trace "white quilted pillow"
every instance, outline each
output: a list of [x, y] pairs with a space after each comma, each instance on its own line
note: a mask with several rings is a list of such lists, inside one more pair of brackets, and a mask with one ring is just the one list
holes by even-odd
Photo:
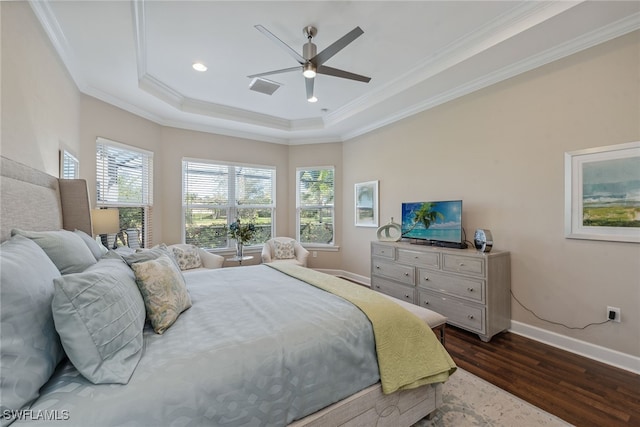
[[295, 258], [295, 250], [294, 241], [284, 242], [277, 241], [274, 241], [274, 251], [275, 259], [291, 259]]

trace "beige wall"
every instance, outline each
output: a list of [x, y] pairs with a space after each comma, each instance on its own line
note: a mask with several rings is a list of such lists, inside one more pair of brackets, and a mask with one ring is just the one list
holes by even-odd
[[348, 219], [353, 217], [353, 183], [380, 179], [380, 217], [383, 224], [393, 215], [399, 223], [401, 202], [409, 201], [463, 199], [463, 223], [470, 241], [475, 228], [489, 228], [492, 232], [496, 249], [511, 251], [512, 289], [517, 298], [542, 317], [575, 327], [604, 320], [607, 305], [621, 307], [623, 322], [590, 327], [584, 330], [571, 330], [538, 320], [512, 301], [512, 316], [514, 320], [633, 355], [640, 356], [640, 244], [564, 239], [564, 152], [640, 140], [640, 32], [636, 32], [517, 77], [345, 143], [343, 155], [343, 216], [344, 220], [342, 262], [344, 269], [369, 276], [369, 242], [375, 239], [375, 230], [353, 227]]
[[0, 151], [2, 155], [55, 176], [59, 175], [58, 150], [63, 148], [78, 156], [79, 149], [79, 92], [66, 70], [27, 2], [0, 2], [1, 18], [1, 46], [2, 64], [1, 81], [2, 93], [1, 102], [2, 114], [0, 144]]
[[[171, 243], [182, 241], [182, 190], [181, 186], [182, 178], [182, 158], [190, 158], [276, 167], [276, 232], [286, 235], [287, 227], [290, 218], [287, 206], [288, 146], [192, 131], [163, 127], [162, 132], [161, 162], [155, 162], [163, 177], [162, 190], [165, 194], [162, 209], [165, 215], [163, 226], [164, 241]], [[254, 262], [259, 260], [259, 254], [254, 254], [256, 258]]]
[[163, 127], [79, 93], [26, 2], [0, 2], [2, 46], [2, 154], [57, 176], [59, 147], [64, 146], [80, 156], [80, 170], [95, 198], [95, 137], [100, 136], [155, 151], [154, 197], [154, 240], [172, 242], [181, 238], [180, 158], [189, 157], [274, 165], [278, 168], [277, 200], [277, 234], [295, 235], [295, 169], [299, 166], [336, 166], [336, 240], [341, 252], [321, 252], [309, 261], [312, 267], [341, 269], [369, 276], [369, 242], [375, 238], [375, 229], [353, 227], [353, 185], [358, 182], [380, 179], [380, 220], [400, 219], [400, 203], [411, 200], [464, 199], [464, 226], [469, 234], [479, 227], [492, 229], [497, 249], [511, 250], [513, 291], [519, 299], [543, 317], [572, 325], [581, 325], [603, 319], [606, 305], [621, 307], [623, 323], [590, 327], [583, 331], [566, 329], [537, 320], [512, 302], [514, 320], [639, 357], [640, 351], [640, 244], [568, 240], [563, 235], [564, 174], [563, 157], [565, 151], [640, 140], [639, 32], [596, 47], [342, 144], [313, 145], [289, 147]]

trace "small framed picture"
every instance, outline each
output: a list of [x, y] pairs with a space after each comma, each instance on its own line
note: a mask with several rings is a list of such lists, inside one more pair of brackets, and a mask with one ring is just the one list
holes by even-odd
[[379, 227], [378, 212], [378, 180], [355, 184], [354, 192], [355, 196], [355, 226], [362, 227]]
[[565, 153], [565, 237], [570, 238], [640, 243], [640, 141], [622, 144], [588, 149]]

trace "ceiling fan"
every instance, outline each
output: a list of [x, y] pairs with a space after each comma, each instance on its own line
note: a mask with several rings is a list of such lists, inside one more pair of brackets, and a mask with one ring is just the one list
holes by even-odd
[[317, 47], [311, 40], [317, 35], [317, 29], [312, 26], [307, 26], [303, 28], [303, 32], [309, 41], [303, 45], [303, 54], [301, 55], [260, 24], [254, 27], [277, 44], [288, 53], [300, 64], [299, 66], [277, 70], [247, 76], [253, 78], [294, 71], [302, 71], [305, 78], [307, 101], [316, 103], [317, 99], [314, 95], [314, 81], [316, 74], [323, 74], [368, 83], [372, 78], [327, 66], [323, 64], [365, 32], [358, 26], [319, 53], [317, 53]]

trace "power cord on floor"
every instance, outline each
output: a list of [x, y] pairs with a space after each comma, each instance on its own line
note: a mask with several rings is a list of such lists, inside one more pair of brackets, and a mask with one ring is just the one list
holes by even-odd
[[602, 322], [593, 322], [581, 327], [573, 327], [562, 323], [549, 320], [541, 317], [532, 310], [527, 307], [521, 302], [518, 299], [514, 294], [513, 291], [510, 291], [511, 295], [518, 304], [524, 309], [540, 320], [556, 325], [562, 326], [568, 329], [577, 330], [582, 330], [594, 325], [601, 325], [612, 321], [610, 318]]

